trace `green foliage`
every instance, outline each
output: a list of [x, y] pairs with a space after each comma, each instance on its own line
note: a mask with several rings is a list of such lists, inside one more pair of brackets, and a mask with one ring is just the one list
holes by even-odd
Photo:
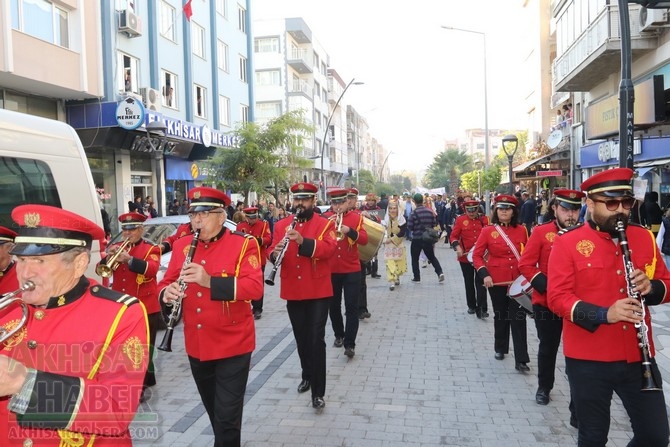
[[279, 201], [279, 190], [285, 190], [299, 179], [295, 178], [296, 168], [304, 168], [310, 165], [310, 161], [302, 157], [305, 136], [314, 130], [304, 119], [302, 111], [291, 111], [261, 125], [251, 122], [238, 124], [232, 134], [238, 136], [241, 142], [238, 148], [219, 148], [208, 164], [208, 180], [222, 189], [229, 189], [248, 198], [251, 191], [267, 191], [274, 196], [275, 201]]
[[387, 194], [385, 195], [389, 196], [392, 194], [396, 193], [396, 190], [389, 184], [378, 182], [375, 187], [375, 192], [378, 197], [380, 197], [382, 193], [383, 194]]
[[499, 166], [493, 166], [488, 169], [471, 171], [463, 174], [460, 178], [460, 182], [461, 188], [468, 192], [479, 195], [481, 197], [485, 191], [495, 191], [499, 186], [501, 178], [501, 171]]
[[444, 151], [435, 156], [434, 160], [428, 167], [427, 172], [421, 183], [427, 188], [436, 188], [450, 186], [450, 193], [455, 193], [451, 189], [457, 188], [460, 176], [464, 173], [468, 172], [472, 169], [473, 163], [472, 158], [466, 152], [451, 148]]
[[368, 170], [361, 169], [358, 175], [358, 185], [355, 185], [361, 195], [366, 194], [369, 192], [374, 192], [376, 183], [375, 179], [372, 172]]
[[389, 180], [389, 185], [392, 191], [392, 193], [401, 195], [405, 191], [412, 191], [412, 183], [410, 178], [405, 176], [396, 174], [391, 176]]

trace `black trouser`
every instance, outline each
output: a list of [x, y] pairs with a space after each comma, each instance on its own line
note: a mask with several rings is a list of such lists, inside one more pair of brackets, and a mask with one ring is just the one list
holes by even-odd
[[[252, 310], [255, 311], [260, 311], [262, 314], [263, 307], [263, 303], [264, 293], [259, 300], [253, 300], [252, 303]], [[262, 265], [261, 269], [263, 274], [263, 278], [265, 278], [264, 274], [266, 265]]]
[[556, 358], [561, 340], [562, 328], [563, 323], [561, 318], [542, 305], [534, 304], [533, 306], [534, 320], [539, 341], [538, 357], [538, 387], [551, 391], [553, 388], [555, 380], [555, 374]]
[[371, 260], [367, 262], [367, 266], [369, 274], [372, 275], [377, 275], [378, 273], [378, 261], [376, 256], [371, 259]]
[[481, 312], [487, 312], [487, 302], [486, 289], [483, 284], [483, 280], [476, 274], [476, 271], [472, 265], [468, 262], [459, 262], [464, 280], [466, 295], [466, 302], [468, 309], [476, 310], [478, 316], [481, 316]]
[[[333, 296], [330, 303], [330, 318], [335, 337], [344, 338], [344, 348], [355, 348], [356, 343], [356, 338], [359, 326], [359, 298], [361, 287], [360, 283], [361, 281], [362, 272], [341, 273], [332, 273], [331, 278], [333, 289]], [[346, 325], [343, 320], [342, 313], [342, 295], [344, 294]]]
[[510, 329], [512, 336], [514, 349], [515, 361], [521, 363], [526, 363], [530, 361], [527, 346], [527, 336], [526, 313], [516, 300], [511, 299], [507, 294], [508, 287], [505, 285], [501, 286], [493, 286], [488, 289], [491, 298], [494, 315], [494, 349], [496, 353], [508, 354], [509, 350]]
[[[641, 391], [642, 375], [641, 362], [629, 363], [624, 361], [604, 362], [581, 360], [566, 357], [566, 370], [579, 425], [578, 446], [583, 447], [606, 446], [610, 422], [610, 408], [613, 392], [619, 396], [630, 419], [634, 436], [628, 444], [629, 447], [664, 447], [668, 445], [669, 427], [663, 391]], [[660, 372], [654, 359], [652, 359], [652, 368], [660, 386], [662, 383]]]
[[197, 388], [210, 420], [215, 436], [215, 447], [230, 447], [241, 446], [241, 430], [245, 391], [250, 367], [251, 353], [248, 353], [228, 358], [206, 361], [202, 361], [189, 356], [191, 369]]
[[358, 305], [358, 310], [359, 314], [364, 312], [368, 312], [367, 303], [367, 287], [366, 276], [364, 273], [367, 266], [367, 262], [360, 261], [361, 268], [360, 283], [360, 291]]
[[150, 387], [156, 385], [155, 368], [153, 359], [155, 351], [155, 344], [157, 333], [162, 317], [160, 312], [156, 312], [148, 315], [147, 314], [149, 330], [149, 363], [146, 374], [145, 374], [143, 386], [146, 387]]
[[414, 279], [420, 279], [419, 257], [422, 250], [434, 268], [437, 275], [439, 275], [443, 273], [441, 266], [434, 253], [434, 247], [433, 243], [429, 241], [424, 241], [419, 237], [413, 239], [410, 246], [411, 262]]
[[302, 379], [311, 382], [312, 397], [324, 397], [326, 385], [326, 355], [325, 330], [331, 298], [327, 297], [318, 299], [298, 300], [288, 300], [286, 306], [296, 342], [302, 371]]

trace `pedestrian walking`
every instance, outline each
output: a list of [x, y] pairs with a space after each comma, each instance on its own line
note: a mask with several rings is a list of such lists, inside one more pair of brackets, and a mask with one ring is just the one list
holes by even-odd
[[419, 283], [421, 279], [420, 274], [419, 261], [420, 253], [423, 252], [433, 267], [440, 283], [444, 281], [444, 275], [441, 266], [434, 253], [434, 242], [423, 235], [427, 234], [429, 229], [434, 229], [437, 224], [435, 215], [433, 211], [423, 206], [423, 197], [420, 193], [416, 193], [413, 197], [416, 208], [411, 214], [408, 220], [408, 229], [412, 234], [412, 241], [410, 246], [411, 262], [413, 274], [412, 282]]
[[399, 212], [399, 207], [397, 201], [392, 200], [388, 202], [387, 212], [382, 223], [385, 229], [385, 238], [383, 243], [385, 248], [384, 255], [386, 267], [387, 279], [389, 283], [389, 288], [392, 292], [396, 287], [400, 285], [400, 279], [403, 274], [407, 272], [407, 258], [406, 249], [404, 245], [404, 237], [406, 232], [407, 224], [405, 218]]

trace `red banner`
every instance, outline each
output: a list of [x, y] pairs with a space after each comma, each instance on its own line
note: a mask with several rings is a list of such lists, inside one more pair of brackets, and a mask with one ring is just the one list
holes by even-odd
[[562, 170], [550, 170], [546, 171], [537, 171], [536, 174], [539, 177], [553, 177], [562, 176], [564, 175]]

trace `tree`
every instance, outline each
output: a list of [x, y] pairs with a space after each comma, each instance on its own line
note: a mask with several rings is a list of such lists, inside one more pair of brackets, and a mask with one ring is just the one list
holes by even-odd
[[239, 138], [240, 144], [238, 148], [219, 148], [208, 164], [209, 172], [207, 179], [219, 187], [232, 190], [243, 195], [247, 199], [251, 191], [268, 192], [280, 203], [280, 190], [288, 190], [289, 186], [298, 180], [298, 171], [311, 165], [310, 161], [302, 157], [305, 136], [314, 130], [303, 118], [301, 110], [286, 113], [262, 125], [251, 122], [238, 124], [232, 134]]
[[374, 192], [376, 183], [372, 172], [368, 170], [361, 169], [358, 175], [358, 184], [354, 186], [360, 191], [358, 192], [362, 195], [366, 194], [369, 192]]
[[452, 148], [444, 151], [435, 156], [434, 160], [428, 167], [427, 173], [424, 177], [422, 182], [425, 187], [430, 188], [448, 187], [450, 193], [454, 193], [456, 188], [458, 188], [459, 180], [462, 174], [471, 170], [473, 165], [472, 158], [464, 151]]

